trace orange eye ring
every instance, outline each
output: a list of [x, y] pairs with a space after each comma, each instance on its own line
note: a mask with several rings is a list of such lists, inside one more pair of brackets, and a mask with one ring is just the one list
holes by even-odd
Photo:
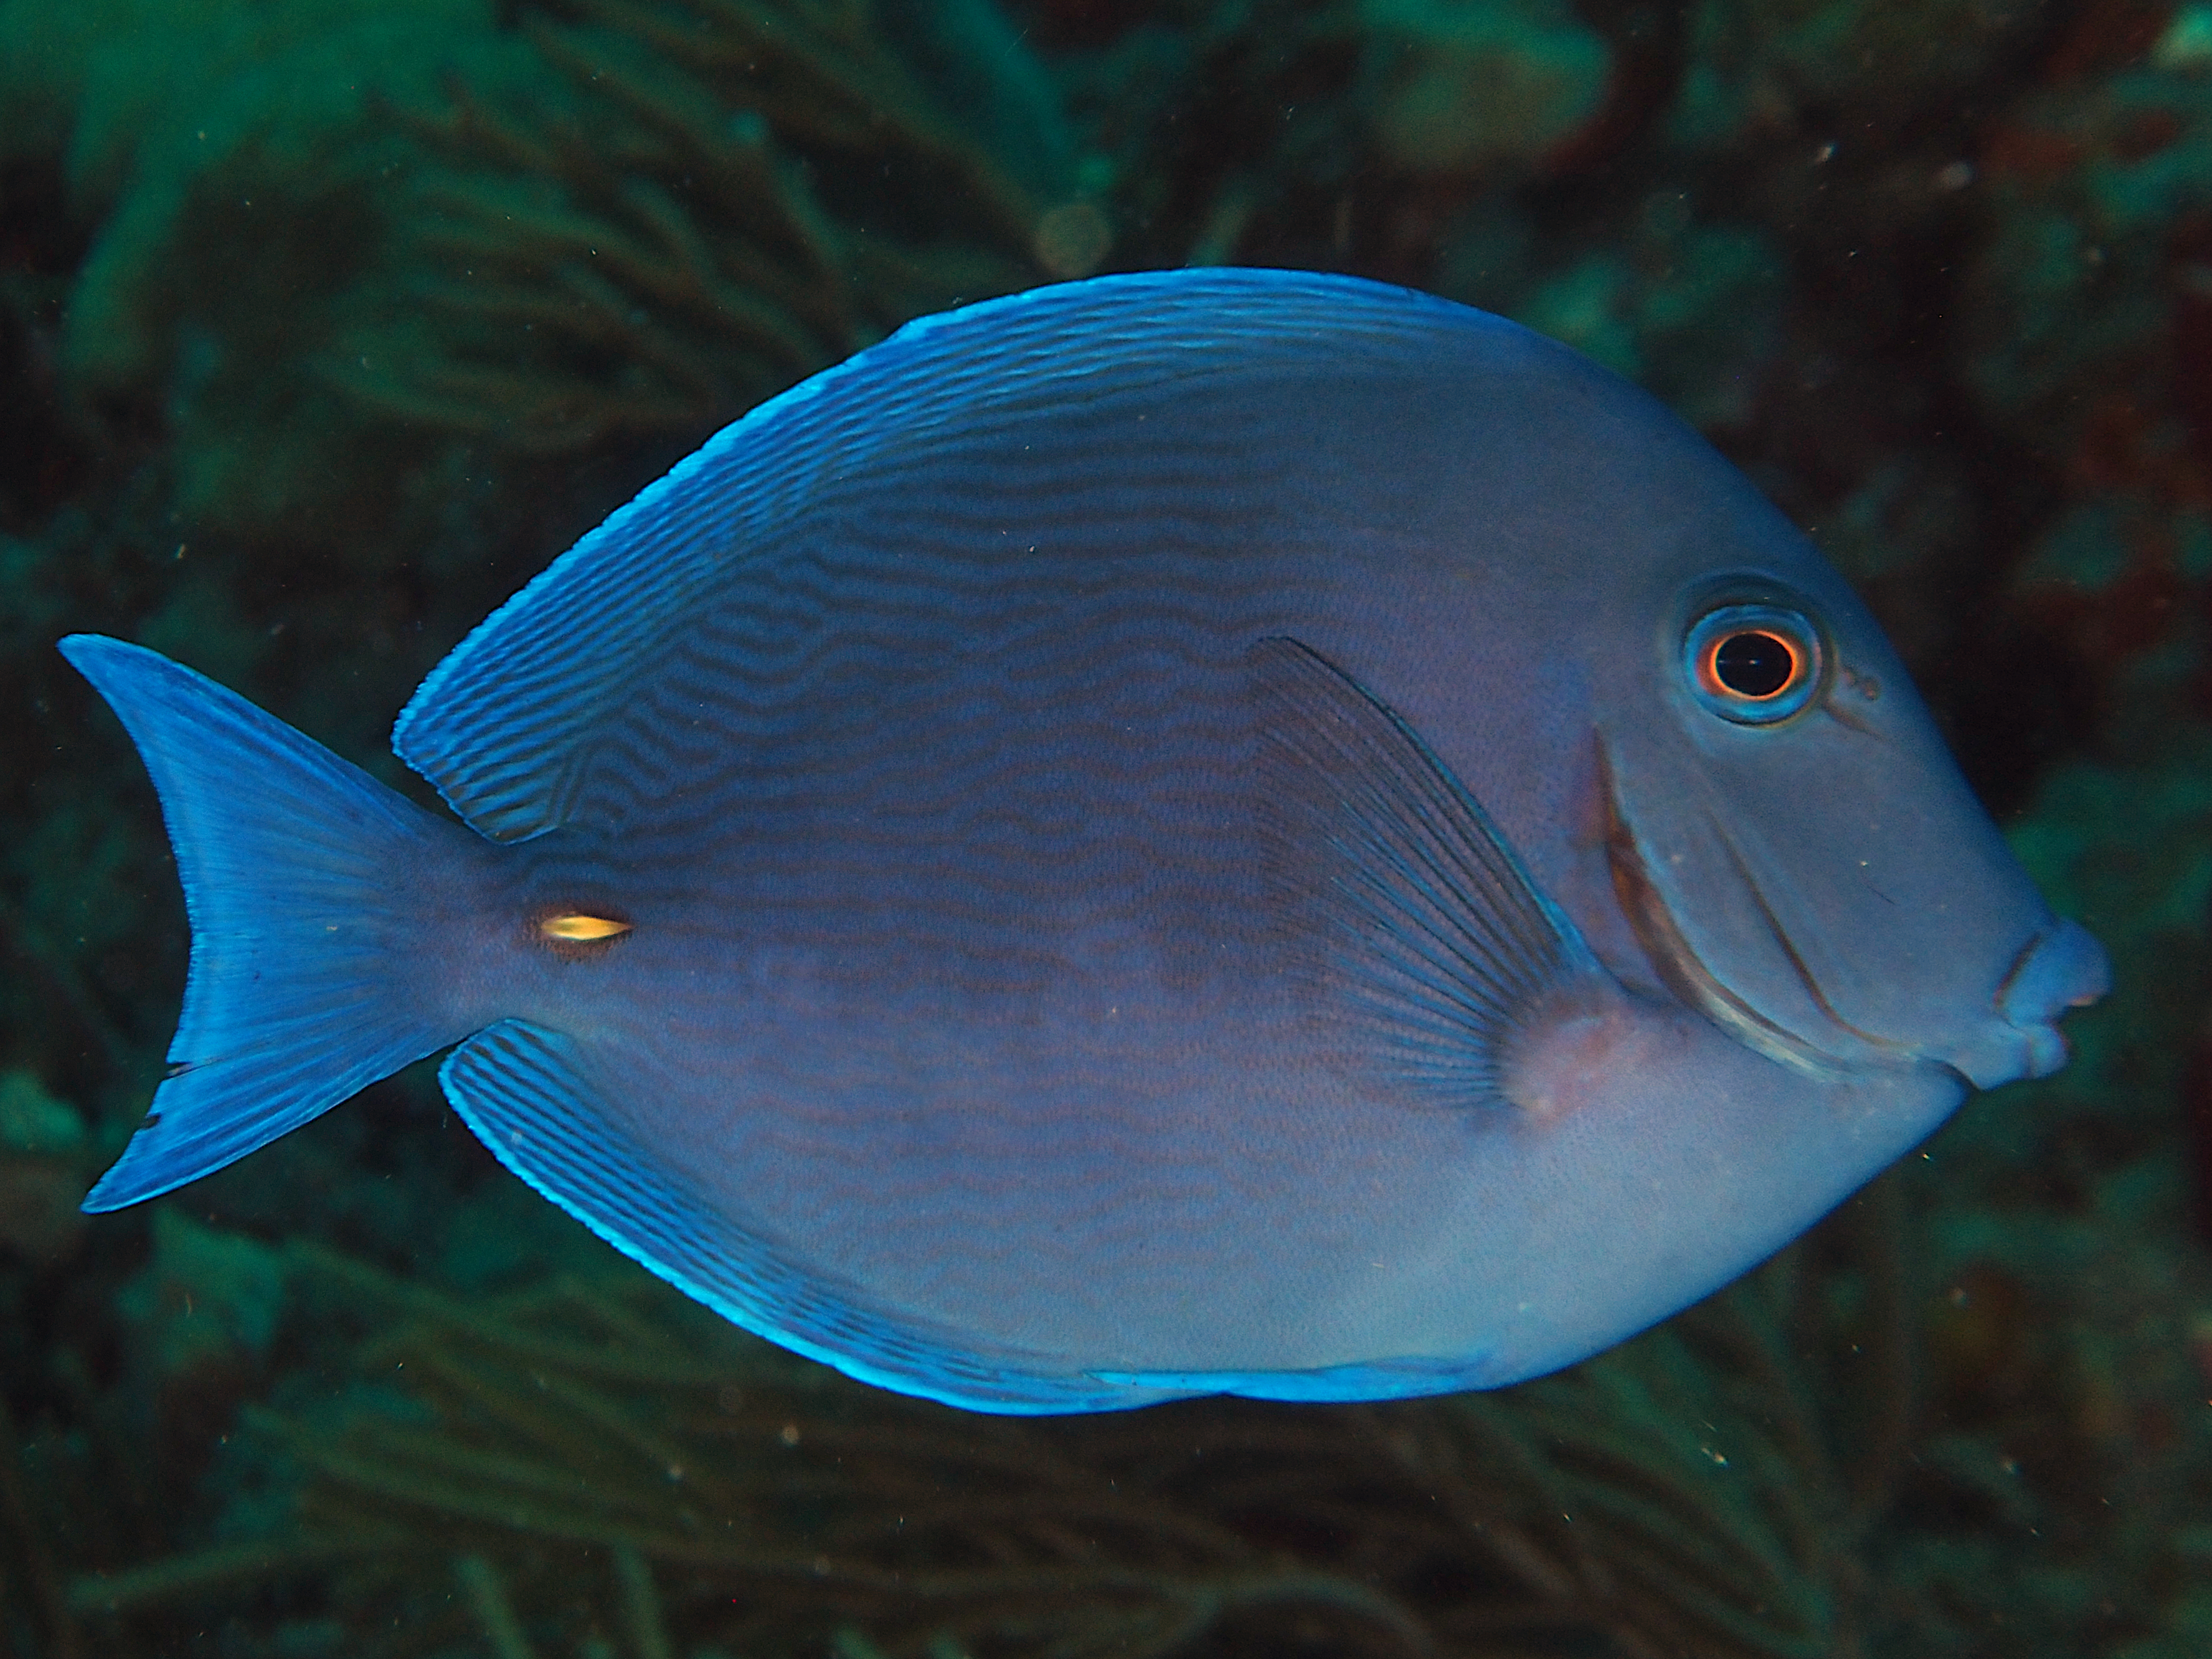
[[1715, 635], [1698, 653], [1697, 670], [1700, 688], [1711, 696], [1732, 698], [1752, 703], [1767, 702], [1785, 696], [1804, 676], [1808, 664], [1804, 652], [1784, 635], [1770, 629], [1748, 628], [1732, 633]]
[[1807, 706], [1819, 688], [1822, 660], [1819, 635], [1805, 617], [1775, 605], [1724, 605], [1704, 616], [1692, 627], [1684, 644], [1685, 667], [1692, 692], [1707, 709], [1734, 723], [1762, 726], [1785, 721]]

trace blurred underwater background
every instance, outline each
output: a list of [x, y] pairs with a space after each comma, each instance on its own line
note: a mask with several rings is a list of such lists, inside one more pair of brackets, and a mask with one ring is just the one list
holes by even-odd
[[[1090, 1656], [2117, 1656], [2202, 1659], [2212, 1637], [2212, 3], [2126, 0], [0, 0], [0, 1656], [453, 1659], [1090, 1659]], [[1223, 262], [1346, 270], [1436, 290], [1556, 335], [1656, 392], [1746, 470], [1868, 594], [2023, 860], [2114, 956], [2115, 994], [2069, 1024], [2077, 1057], [2057, 1078], [1972, 1099], [1929, 1145], [1763, 1269], [1649, 1334], [1559, 1376], [1494, 1394], [1356, 1408], [1200, 1401], [1083, 1421], [981, 1419], [868, 1389], [745, 1337], [619, 1258], [498, 1170], [416, 1067], [234, 1167], [149, 1206], [89, 1219], [76, 1206], [143, 1111], [174, 1018], [188, 936], [153, 793], [120, 731], [52, 647], [70, 629], [112, 632], [171, 652], [417, 796], [385, 739], [411, 686], [485, 611], [720, 423], [925, 311], [1090, 272]]]

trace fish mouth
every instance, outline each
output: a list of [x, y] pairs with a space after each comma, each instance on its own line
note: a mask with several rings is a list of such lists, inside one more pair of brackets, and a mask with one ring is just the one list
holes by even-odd
[[1863, 1061], [1907, 1066], [1928, 1058], [1911, 1047], [1855, 1027], [1833, 1007], [1767, 902], [1724, 824], [1707, 814], [1711, 833], [1727, 855], [1777, 945], [1813, 1003], [1857, 1052], [1850, 1059], [1822, 1048], [1766, 1015], [1723, 983], [1699, 958], [1660, 891], [1620, 805], [1608, 750], [1601, 737], [1596, 744], [1608, 866], [1616, 897], [1636, 938], [1668, 989], [1746, 1046], [1801, 1073], [1831, 1082], [1863, 1069]]
[[2012, 1075], [2039, 1079], [2057, 1072], [2067, 1062], [2070, 1048], [2057, 1022], [2068, 1010], [2094, 1004], [2110, 991], [2110, 962], [2095, 939], [2078, 923], [2060, 918], [2041, 930], [2023, 946], [2001, 981], [1993, 1005], [2008, 1030], [2018, 1033], [2019, 1054]]

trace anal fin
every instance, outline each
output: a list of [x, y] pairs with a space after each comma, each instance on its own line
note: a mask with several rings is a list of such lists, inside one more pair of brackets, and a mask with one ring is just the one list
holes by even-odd
[[1243, 1397], [1302, 1403], [1328, 1403], [1422, 1398], [1490, 1387], [1495, 1369], [1487, 1355], [1480, 1352], [1462, 1358], [1408, 1358], [1299, 1370], [1235, 1371], [1224, 1370], [1093, 1372], [1097, 1380], [1125, 1386], [1200, 1395], [1226, 1394]]
[[972, 1410], [1006, 1414], [1037, 1414], [1132, 1408], [1191, 1391], [1102, 1380], [1039, 1355], [1006, 1353], [963, 1344], [957, 1334], [868, 1310], [863, 1294], [805, 1270], [720, 1211], [674, 1166], [647, 1151], [602, 1089], [582, 1046], [562, 1032], [511, 1018], [481, 1031], [447, 1057], [439, 1077], [457, 1112], [507, 1169], [626, 1255], [732, 1322], [868, 1382]]

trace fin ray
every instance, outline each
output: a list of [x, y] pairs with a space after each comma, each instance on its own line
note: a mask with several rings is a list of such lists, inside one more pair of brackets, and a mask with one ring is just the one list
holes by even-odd
[[864, 1381], [971, 1410], [1004, 1414], [1043, 1414], [1135, 1407], [1194, 1391], [1112, 1382], [1052, 1368], [1042, 1356], [992, 1354], [957, 1336], [867, 1312], [860, 1295], [833, 1286], [783, 1259], [772, 1246], [720, 1212], [675, 1168], [647, 1152], [597, 1080], [584, 1048], [565, 1034], [512, 1018], [478, 1033], [445, 1060], [440, 1079], [456, 1111], [507, 1169], [619, 1250], [732, 1322]]
[[1203, 1395], [1226, 1394], [1249, 1398], [1303, 1403], [1328, 1403], [1421, 1398], [1488, 1387], [1492, 1369], [1488, 1356], [1480, 1352], [1461, 1358], [1414, 1357], [1301, 1370], [1239, 1371], [1225, 1370], [1092, 1372], [1101, 1380], [1133, 1387]]
[[[498, 840], [519, 839], [590, 816], [596, 762], [604, 753], [632, 771], [665, 747], [638, 692], [697, 633], [696, 623], [767, 557], [865, 539], [874, 520], [897, 519], [945, 454], [993, 447], [1022, 453], [1028, 472], [969, 498], [995, 499], [1017, 486], [1050, 492], [1057, 471], [1082, 470], [1077, 447], [1119, 410], [1135, 410], [1197, 380], [1312, 373], [1314, 341], [1325, 337], [1340, 349], [1340, 374], [1364, 362], [1384, 374], [1432, 362], [1438, 327], [1522, 336], [1513, 325], [1427, 296], [1348, 278], [1284, 270], [1182, 270], [1130, 274], [1035, 289], [915, 321], [883, 342], [753, 409], [591, 531], [472, 632], [426, 678], [398, 720], [393, 746], [477, 830]], [[1147, 501], [1132, 505], [1126, 478], [1087, 479], [1087, 488], [1115, 494], [1118, 511], [1164, 513], [1158, 476], [1149, 476]]]
[[350, 763], [214, 682], [148, 649], [103, 636], [73, 635], [59, 647], [121, 718], [155, 784], [182, 883], [192, 936], [184, 1007], [148, 1121], [83, 1202], [88, 1212], [117, 1209], [174, 1188], [242, 1158], [380, 1079], [456, 1039], [410, 997], [404, 952], [421, 945], [416, 912], [429, 872], [453, 866], [472, 839], [464, 829], [434, 817]]
[[1294, 639], [1261, 640], [1249, 653], [1260, 715], [1262, 825], [1272, 896], [1291, 939], [1294, 961], [1325, 1017], [1347, 1027], [1348, 1047], [1425, 1095], [1456, 1108], [1502, 1105], [1501, 1072], [1512, 1039], [1551, 991], [1603, 971], [1571, 921], [1544, 894], [1479, 803], [1402, 719], [1317, 653]]

